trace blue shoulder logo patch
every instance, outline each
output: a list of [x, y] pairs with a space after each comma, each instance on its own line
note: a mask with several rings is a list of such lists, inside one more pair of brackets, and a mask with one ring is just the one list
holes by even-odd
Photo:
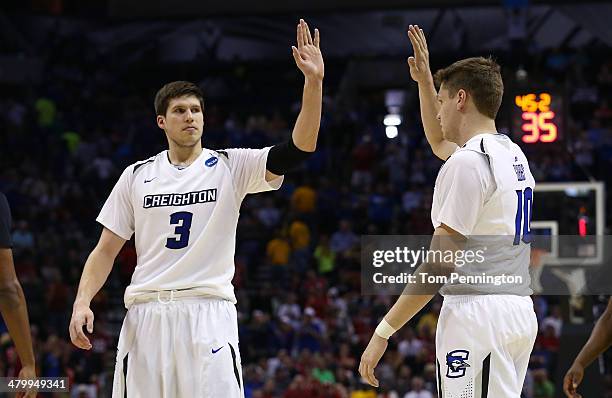
[[449, 352], [446, 356], [446, 362], [447, 368], [446, 377], [451, 378], [459, 378], [465, 376], [466, 370], [470, 365], [466, 362], [469, 357], [469, 351], [465, 350], [456, 350]]
[[211, 157], [205, 161], [205, 165], [208, 167], [213, 167], [218, 161], [218, 157], [213, 157], [215, 156]]

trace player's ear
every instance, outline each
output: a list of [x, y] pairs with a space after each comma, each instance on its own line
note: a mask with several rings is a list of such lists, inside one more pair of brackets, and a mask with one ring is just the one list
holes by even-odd
[[460, 111], [464, 110], [467, 103], [467, 92], [463, 89], [459, 89], [456, 95], [457, 110]]
[[157, 124], [160, 129], [165, 130], [165, 117], [161, 115], [157, 115], [156, 120]]

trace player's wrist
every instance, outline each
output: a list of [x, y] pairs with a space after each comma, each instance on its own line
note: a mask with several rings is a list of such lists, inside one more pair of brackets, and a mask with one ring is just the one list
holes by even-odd
[[88, 300], [84, 298], [77, 298], [74, 303], [73, 306], [73, 310], [75, 310], [81, 308], [89, 308], [90, 306], [90, 300]]
[[582, 358], [578, 357], [573, 361], [572, 367], [581, 369], [582, 370], [583, 370], [590, 364]]
[[398, 330], [394, 328], [383, 318], [375, 330], [375, 334], [384, 339], [387, 340]]
[[304, 86], [307, 87], [317, 87], [322, 86], [324, 77], [323, 74], [317, 74], [313, 75], [305, 75]]
[[22, 360], [22, 369], [30, 370], [34, 370], [36, 369], [35, 362], [34, 358], [27, 360]]
[[434, 85], [434, 80], [432, 75], [430, 72], [425, 75], [419, 78], [417, 82], [419, 89], [428, 89], [432, 86]]

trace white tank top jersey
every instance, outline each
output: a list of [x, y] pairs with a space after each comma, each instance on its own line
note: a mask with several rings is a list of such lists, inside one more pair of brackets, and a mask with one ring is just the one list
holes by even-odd
[[186, 168], [179, 169], [170, 163], [166, 150], [151, 158], [128, 166], [121, 175], [97, 218], [98, 222], [122, 238], [128, 240], [135, 234], [135, 246], [137, 254], [137, 265], [124, 296], [125, 305], [129, 308], [137, 295], [162, 290], [196, 289], [203, 294], [236, 302], [232, 283], [235, 269], [234, 260], [237, 227], [240, 205], [246, 194], [279, 189], [283, 180], [282, 176], [270, 182], [265, 180], [268, 149], [231, 149], [216, 151], [204, 148], [198, 158]]
[[453, 153], [442, 166], [437, 177], [434, 190], [431, 217], [434, 228], [444, 224], [468, 238], [467, 247], [486, 247], [484, 264], [472, 264], [459, 272], [480, 275], [484, 272], [487, 276], [508, 275], [520, 275], [523, 279], [523, 284], [516, 286], [494, 286], [488, 283], [472, 285], [448, 284], [441, 289], [441, 294], [514, 293], [524, 295], [531, 295], [529, 272], [530, 242], [530, 223], [535, 181], [530, 171], [527, 159], [519, 146], [512, 142], [509, 137], [503, 134], [484, 133], [475, 136]]

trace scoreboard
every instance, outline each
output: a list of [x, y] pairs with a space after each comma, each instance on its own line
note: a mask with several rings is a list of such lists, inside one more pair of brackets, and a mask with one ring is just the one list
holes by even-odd
[[518, 92], [514, 95], [511, 114], [512, 120], [512, 129], [514, 137], [525, 144], [544, 144], [557, 142], [563, 140], [563, 119], [564, 113], [563, 102], [564, 104], [563, 96], [558, 92], [547, 90], [525, 90]]

